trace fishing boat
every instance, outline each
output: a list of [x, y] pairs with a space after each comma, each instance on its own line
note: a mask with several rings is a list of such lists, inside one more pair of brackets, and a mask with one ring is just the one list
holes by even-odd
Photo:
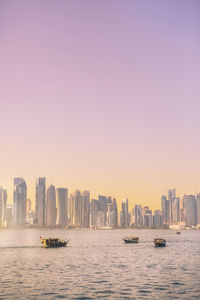
[[44, 238], [40, 237], [41, 245], [42, 248], [53, 248], [62, 247], [66, 247], [67, 243], [68, 245], [69, 239], [68, 241], [66, 240], [61, 240], [57, 238]]
[[123, 241], [126, 243], [138, 243], [139, 242], [139, 238], [134, 236], [129, 236], [131, 237], [127, 237], [123, 238]]
[[166, 240], [163, 238], [155, 238], [154, 241], [155, 247], [165, 247], [166, 245]]

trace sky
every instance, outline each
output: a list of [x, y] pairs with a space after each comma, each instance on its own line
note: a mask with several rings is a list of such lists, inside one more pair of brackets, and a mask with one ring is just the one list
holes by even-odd
[[176, 188], [180, 197], [185, 193], [193, 193], [200, 192], [200, 182], [199, 178], [200, 160], [199, 152], [200, 146], [200, 120], [199, 116], [200, 106], [199, 88], [200, 70], [200, 2], [196, 0], [83, 0], [33, 0], [0, 0], [0, 165], [0, 185], [7, 189], [9, 202], [12, 202], [13, 178], [22, 175], [28, 184], [28, 195], [34, 204], [36, 178], [46, 176], [48, 185], [53, 184], [57, 187], [68, 187], [70, 193], [77, 189], [91, 191], [91, 198], [96, 198], [99, 194], [116, 197], [119, 204], [123, 198], [129, 198], [130, 208], [136, 204], [148, 205], [153, 209], [160, 208], [160, 197], [170, 188]]

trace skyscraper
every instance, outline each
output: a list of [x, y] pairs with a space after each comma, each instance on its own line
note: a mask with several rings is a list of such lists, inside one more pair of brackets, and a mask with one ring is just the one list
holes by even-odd
[[44, 177], [42, 178], [38, 178], [38, 180], [36, 182], [36, 202], [35, 206], [36, 220], [36, 224], [38, 224], [38, 226], [45, 226], [45, 204], [46, 186], [46, 178]]
[[95, 199], [93, 199], [91, 200], [90, 209], [90, 226], [92, 227], [96, 227], [97, 225], [97, 215], [99, 208], [99, 201]]
[[169, 190], [168, 189], [168, 193], [169, 209], [169, 222], [172, 223], [173, 221], [173, 210], [172, 205], [173, 207], [173, 201], [176, 197], [176, 189], [174, 188]]
[[73, 194], [72, 193], [70, 197], [71, 207], [71, 225], [76, 227], [80, 227], [82, 222], [82, 201], [81, 192], [78, 190], [76, 190]]
[[6, 190], [1, 187], [0, 188], [0, 228], [1, 226], [5, 227], [6, 226], [6, 222], [7, 206], [7, 190]]
[[135, 208], [135, 227], [142, 227], [144, 223], [143, 209], [142, 209], [141, 205], [137, 205], [136, 203]]
[[128, 227], [130, 224], [129, 225], [128, 209], [128, 199], [123, 199], [122, 202], [122, 209], [120, 213], [120, 226], [123, 227]]
[[172, 203], [172, 222], [175, 223], [179, 222], [180, 220], [180, 199], [178, 197], [174, 197], [176, 198], [173, 198]]
[[82, 206], [82, 210], [81, 213], [82, 211], [81, 226], [83, 228], [89, 228], [90, 224], [90, 192], [88, 191], [84, 191], [81, 195]]
[[31, 200], [29, 199], [27, 199], [26, 204], [26, 217], [29, 218], [29, 215], [31, 211]]
[[56, 194], [55, 187], [52, 185], [50, 185], [47, 190], [46, 207], [46, 226], [51, 227], [55, 227], [56, 225]]
[[117, 227], [118, 225], [118, 210], [117, 203], [115, 198], [113, 198], [113, 206], [114, 220], [114, 227]]
[[26, 209], [27, 191], [27, 186], [25, 181], [23, 178], [17, 177], [18, 178], [14, 178], [14, 183], [13, 202], [13, 224], [17, 226], [24, 226], [26, 221]]
[[67, 218], [68, 214], [68, 189], [66, 188], [57, 188], [57, 222], [58, 226], [66, 226], [68, 222]]
[[197, 213], [197, 224], [200, 224], [200, 192], [198, 195], [197, 193], [196, 199]]
[[185, 220], [186, 226], [196, 226], [197, 222], [197, 217], [196, 204], [196, 200], [194, 195], [184, 195], [184, 199], [185, 211]]
[[170, 214], [171, 216], [170, 209], [170, 202], [171, 201], [167, 200], [167, 197], [163, 195], [161, 198], [161, 208], [162, 212], [163, 224], [169, 224], [170, 222]]
[[107, 201], [106, 196], [99, 195], [98, 197], [99, 203], [99, 211], [102, 211], [106, 213], [107, 209]]

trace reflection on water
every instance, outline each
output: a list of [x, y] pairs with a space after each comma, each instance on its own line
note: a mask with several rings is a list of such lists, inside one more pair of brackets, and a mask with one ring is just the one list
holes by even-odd
[[[76, 299], [184, 299], [200, 299], [200, 231], [182, 231], [181, 235], [177, 235], [173, 230], [91, 230], [51, 230], [28, 229], [24, 230], [0, 230], [0, 264], [1, 268], [0, 285], [0, 299], [55, 299], [59, 298]], [[40, 235], [47, 237], [57, 237], [71, 240], [67, 248], [47, 249], [40, 248]], [[153, 238], [157, 236], [165, 237], [168, 245], [164, 248], [154, 248]], [[130, 235], [140, 236], [140, 244], [123, 244], [122, 237]]]

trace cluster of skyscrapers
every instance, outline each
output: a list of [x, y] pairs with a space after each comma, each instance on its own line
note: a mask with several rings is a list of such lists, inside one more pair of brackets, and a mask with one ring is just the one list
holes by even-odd
[[35, 205], [35, 211], [31, 207], [31, 200], [27, 198], [27, 184], [23, 178], [18, 177], [14, 179], [13, 206], [7, 204], [7, 191], [0, 186], [0, 227], [13, 226], [27, 226], [50, 227], [93, 228], [126, 228], [130, 227], [151, 228], [167, 227], [174, 224], [184, 224], [187, 226], [195, 226], [200, 223], [200, 194], [195, 195], [184, 195], [180, 204], [180, 198], [176, 196], [176, 189], [168, 190], [168, 196], [161, 196], [161, 210], [154, 210], [154, 214], [148, 206], [143, 207], [137, 203], [131, 212], [129, 212], [128, 199], [122, 200], [120, 213], [118, 215], [118, 206], [115, 198], [99, 195], [97, 199], [90, 199], [90, 192], [77, 190], [68, 196], [68, 189], [64, 187], [56, 189], [54, 185], [50, 185], [46, 190], [46, 177], [41, 177], [36, 180]]
[[185, 223], [186, 226], [195, 226], [200, 224], [200, 192], [196, 195], [184, 195], [180, 202], [180, 198], [176, 196], [176, 191], [177, 190], [173, 189], [172, 190], [168, 190], [168, 197], [166, 196], [162, 196], [161, 201], [162, 212], [163, 220], [163, 224], [172, 224], [181, 223], [179, 222]]

